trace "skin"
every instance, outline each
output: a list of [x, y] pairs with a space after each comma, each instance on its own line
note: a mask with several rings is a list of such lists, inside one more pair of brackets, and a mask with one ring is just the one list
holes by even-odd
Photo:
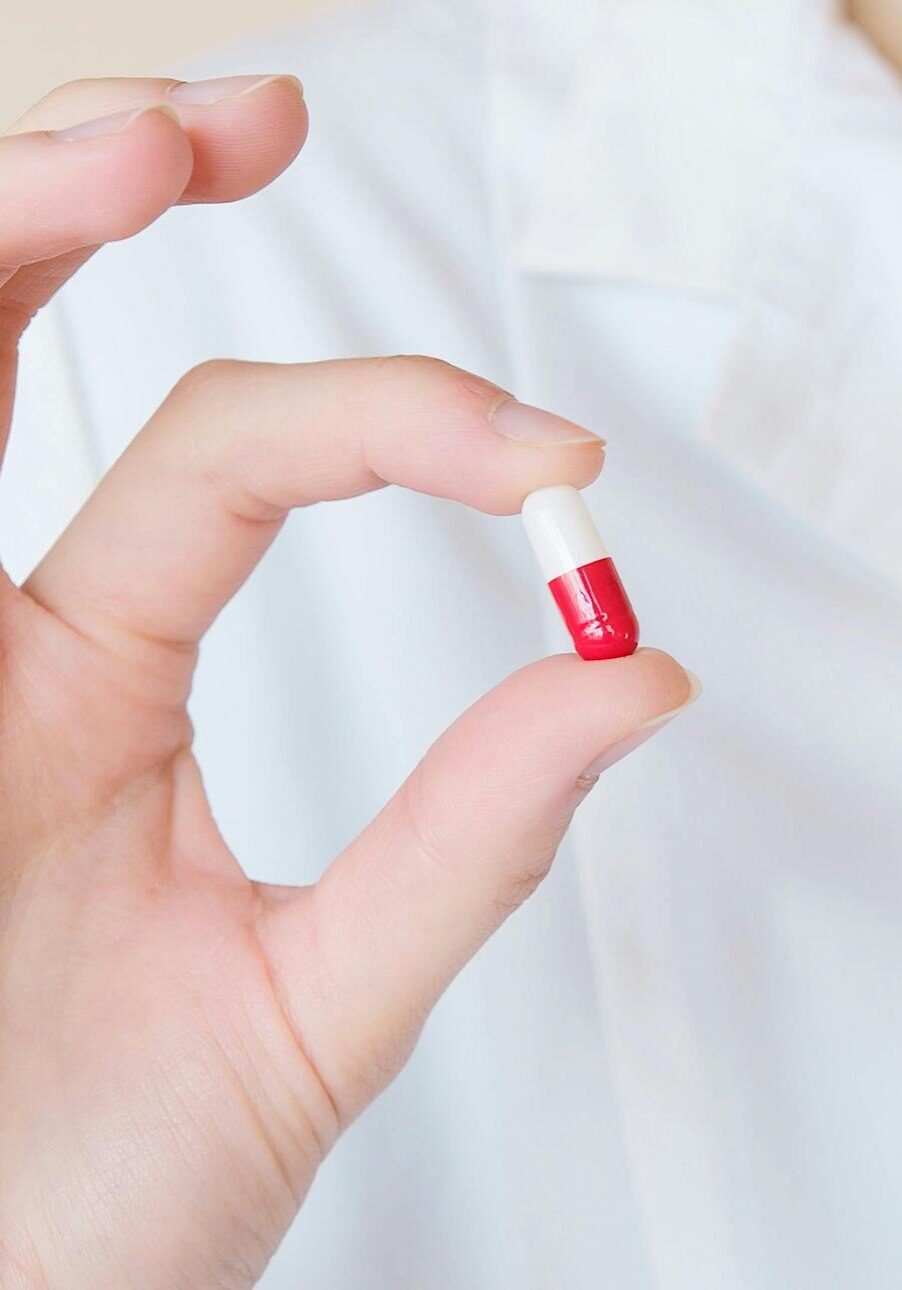
[[[403, 1064], [435, 999], [478, 947], [543, 878], [572, 813], [595, 780], [592, 768], [653, 718], [683, 705], [691, 685], [679, 664], [653, 649], [603, 665], [555, 656], [520, 671], [478, 702], [441, 738], [376, 819], [311, 888], [275, 888], [248, 881], [218, 833], [204, 794], [185, 708], [201, 635], [271, 542], [289, 508], [397, 483], [499, 514], [515, 513], [527, 491], [552, 481], [587, 485], [601, 469], [604, 449], [592, 439], [557, 440], [528, 444], [499, 435], [489, 417], [506, 394], [482, 379], [432, 359], [402, 357], [300, 366], [211, 362], [185, 376], [22, 588], [0, 580], [0, 1280], [4, 1288], [251, 1287], [304, 1199], [325, 1152]], [[119, 132], [66, 143], [44, 131], [166, 98], [171, 81], [104, 81], [68, 84], [41, 101], [0, 145], [0, 386], [5, 427], [12, 407], [18, 341], [30, 317], [101, 242], [133, 235], [177, 202], [235, 201], [267, 184], [297, 155], [307, 131], [307, 112], [297, 83], [285, 78], [213, 104], [146, 113]]]
[[898, 69], [902, 69], [902, 3], [898, 0], [849, 0], [848, 9], [849, 16], [862, 27], [889, 61]]

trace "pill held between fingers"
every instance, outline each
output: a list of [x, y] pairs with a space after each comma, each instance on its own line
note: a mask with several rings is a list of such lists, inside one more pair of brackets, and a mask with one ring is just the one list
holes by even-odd
[[527, 533], [543, 574], [579, 655], [585, 660], [599, 660], [628, 656], [636, 650], [639, 638], [639, 626], [625, 590], [581, 493], [570, 485], [557, 485], [536, 490], [527, 496], [522, 507], [522, 516]]

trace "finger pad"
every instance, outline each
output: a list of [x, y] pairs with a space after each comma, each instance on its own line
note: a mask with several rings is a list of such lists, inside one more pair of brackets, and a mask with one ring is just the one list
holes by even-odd
[[656, 650], [643, 650], [629, 657], [588, 663], [571, 654], [545, 658], [518, 671], [473, 706], [444, 737], [443, 759], [468, 764], [480, 777], [491, 767], [507, 767], [501, 773], [513, 781], [559, 771], [564, 779], [580, 771], [582, 762], [656, 715], [679, 706], [687, 696], [690, 684], [683, 668], [667, 654]]
[[23, 135], [5, 142], [4, 163], [15, 175], [14, 200], [7, 204], [0, 233], [0, 257], [5, 262], [23, 264], [64, 254], [74, 249], [128, 237], [146, 226], [179, 198], [190, 176], [193, 162], [189, 140], [176, 122], [158, 113], [149, 113], [120, 134], [77, 142], [57, 142], [42, 134]]
[[231, 202], [251, 195], [270, 183], [290, 165], [302, 148], [308, 132], [308, 115], [304, 100], [294, 90], [271, 86], [250, 112], [242, 99], [228, 100], [203, 112], [183, 113], [183, 122], [190, 136], [194, 152], [194, 170], [183, 200], [187, 202]]

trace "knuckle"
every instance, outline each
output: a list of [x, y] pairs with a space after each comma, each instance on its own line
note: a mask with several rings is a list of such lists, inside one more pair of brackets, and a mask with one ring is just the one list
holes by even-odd
[[414, 383], [423, 387], [424, 392], [433, 396], [465, 404], [477, 403], [481, 409], [488, 403], [494, 402], [507, 393], [487, 379], [454, 365], [439, 357], [411, 354], [396, 354], [374, 359], [376, 374], [391, 382], [399, 382], [407, 385]]
[[339, 1082], [341, 1089], [341, 1103], [344, 1122], [350, 1121], [388, 1087], [407, 1063], [414, 1050], [425, 1018], [408, 1019], [406, 1024], [395, 1024], [387, 1027], [383, 1022], [355, 1035], [353, 1043], [348, 1043], [341, 1054]]
[[441, 358], [420, 354], [397, 353], [378, 357], [373, 360], [376, 369], [393, 378], [415, 373], [419, 375], [426, 373], [455, 370], [451, 364]]
[[240, 361], [221, 358], [210, 358], [199, 363], [188, 370], [180, 379], [176, 388], [185, 388], [190, 389], [226, 379], [237, 369], [245, 366]]
[[528, 862], [519, 864], [507, 878], [497, 898], [496, 904], [499, 917], [503, 919], [517, 910], [537, 889], [549, 874], [556, 852], [556, 846], [550, 845], [539, 853], [531, 856]]
[[280, 522], [286, 515], [285, 505], [270, 501], [253, 486], [247, 471], [247, 454], [254, 446], [247, 419], [235, 414], [247, 392], [248, 381], [266, 381], [268, 367], [264, 364], [217, 358], [204, 361], [185, 373], [171, 392], [165, 406], [181, 440], [185, 456], [230, 513], [244, 520], [269, 524]]
[[171, 392], [169, 400], [180, 403], [184, 402], [206, 401], [231, 384], [251, 365], [238, 360], [215, 358], [206, 360], [189, 369], [179, 380]]
[[398, 798], [405, 826], [421, 860], [439, 872], [446, 872], [455, 868], [453, 861], [449, 856], [448, 848], [442, 835], [442, 829], [426, 805], [424, 800], [423, 771], [422, 767], [404, 785]]

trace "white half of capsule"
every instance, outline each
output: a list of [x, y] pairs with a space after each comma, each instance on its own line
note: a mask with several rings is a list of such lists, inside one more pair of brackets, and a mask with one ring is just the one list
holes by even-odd
[[572, 486], [560, 485], [536, 490], [527, 496], [522, 507], [522, 516], [527, 533], [546, 582], [550, 582], [563, 574], [608, 557], [608, 553], [581, 493]]

